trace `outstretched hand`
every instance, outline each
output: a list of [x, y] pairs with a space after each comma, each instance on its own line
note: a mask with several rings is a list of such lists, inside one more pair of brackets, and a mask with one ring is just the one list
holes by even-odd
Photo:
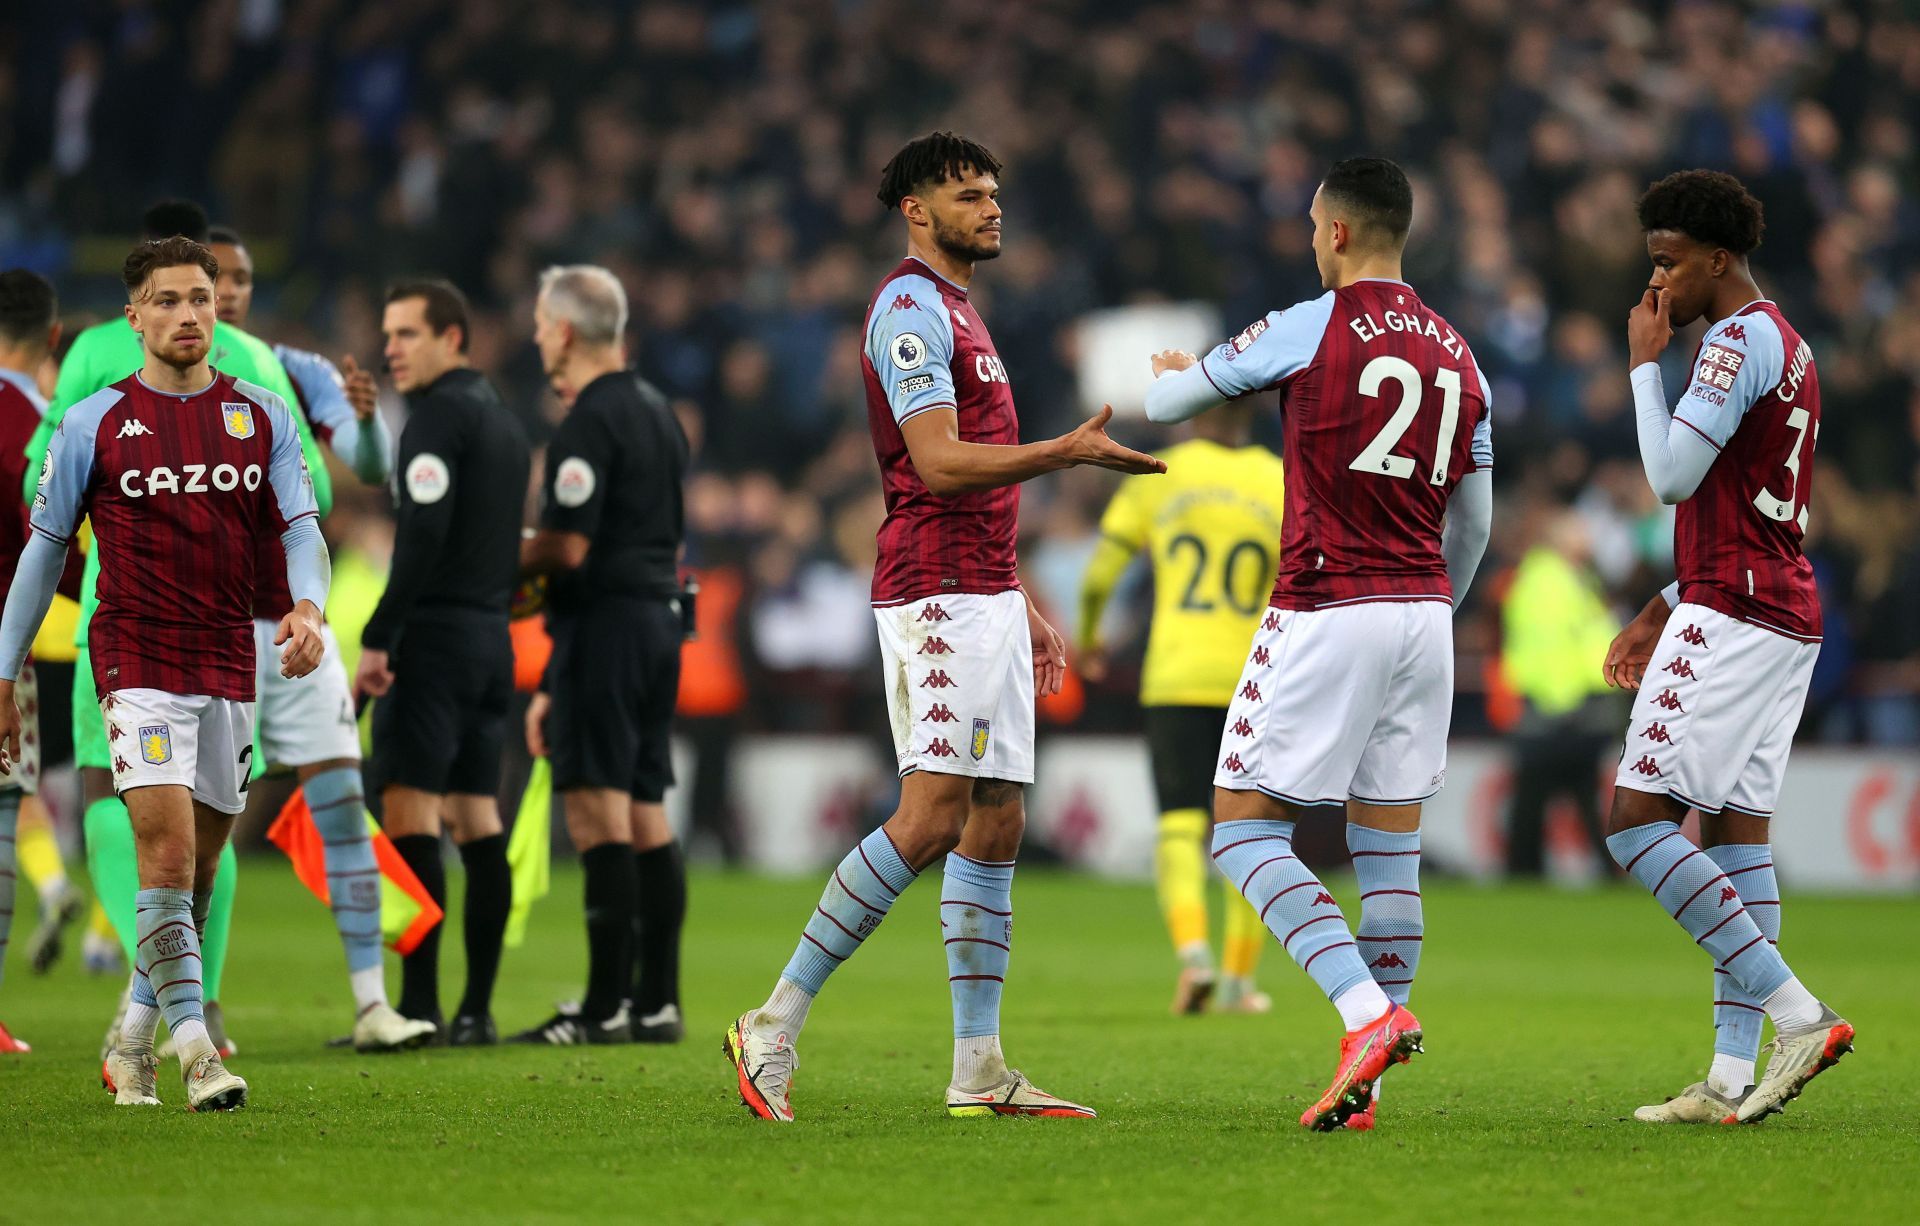
[[1113, 414], [1111, 405], [1104, 405], [1100, 412], [1062, 439], [1063, 448], [1070, 464], [1095, 466], [1129, 474], [1157, 474], [1167, 472], [1166, 464], [1155, 457], [1120, 445], [1107, 434], [1106, 427]]

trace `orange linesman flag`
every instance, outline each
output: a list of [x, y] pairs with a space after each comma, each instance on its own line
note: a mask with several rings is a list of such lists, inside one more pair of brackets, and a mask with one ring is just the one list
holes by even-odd
[[[410, 954], [443, 917], [443, 913], [369, 814], [365, 816], [381, 877], [381, 923], [387, 945], [402, 956]], [[303, 789], [296, 789], [266, 834], [269, 841], [289, 857], [298, 879], [323, 903], [331, 905], [326, 876], [323, 840], [312, 819]]]

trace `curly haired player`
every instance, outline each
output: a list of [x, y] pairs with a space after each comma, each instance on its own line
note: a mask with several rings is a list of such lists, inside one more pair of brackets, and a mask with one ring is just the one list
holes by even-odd
[[[1757, 1122], [1780, 1108], [1851, 1047], [1853, 1027], [1810, 994], [1777, 951], [1781, 911], [1767, 832], [1819, 649], [1823, 621], [1813, 571], [1803, 552], [1821, 407], [1812, 350], [1756, 285], [1747, 259], [1763, 235], [1762, 205], [1730, 174], [1693, 169], [1652, 184], [1637, 206], [1654, 275], [1628, 320], [1629, 346], [1640, 450], [1650, 485], [1663, 502], [1678, 505], [1674, 548], [1678, 581], [1653, 599], [1613, 642], [1604, 667], [1609, 684], [1638, 690], [1618, 775], [1607, 843], [1616, 857], [1714, 959], [1715, 1056], [1708, 1077], [1665, 1103], [1641, 1108], [1635, 1118], [1654, 1123]], [[1669, 411], [1657, 362], [1677, 325], [1709, 321], [1678, 405]], [[1753, 1085], [1763, 1017], [1773, 1021], [1777, 1035], [1763, 1080]], [[1679, 829], [1690, 807], [1701, 812], [1702, 850]]]

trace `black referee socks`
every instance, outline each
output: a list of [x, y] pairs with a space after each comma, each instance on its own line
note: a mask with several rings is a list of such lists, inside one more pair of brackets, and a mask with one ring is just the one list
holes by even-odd
[[[413, 952], [402, 958], [402, 989], [397, 1011], [409, 1018], [439, 1022], [438, 974], [439, 948], [444, 920], [426, 934]], [[392, 844], [436, 904], [444, 910], [447, 898], [445, 869], [441, 853], [441, 841], [438, 835], [404, 835], [390, 839]]]
[[501, 955], [505, 929], [511, 905], [511, 873], [506, 854], [507, 836], [503, 833], [462, 843], [459, 848], [467, 876], [463, 921], [468, 967], [466, 988], [458, 1013], [462, 1016], [484, 1017], [490, 1014], [490, 1003]]
[[611, 841], [583, 851], [585, 919], [589, 951], [589, 965], [586, 996], [582, 1006], [583, 1019], [596, 1022], [608, 1020], [619, 1012], [632, 972], [637, 876], [629, 844]]
[[681, 933], [687, 905], [687, 895], [684, 858], [677, 840], [658, 847], [632, 853], [637, 876], [638, 902], [634, 920], [637, 943], [635, 947], [636, 977], [633, 994], [637, 1021], [679, 1001], [679, 966]]

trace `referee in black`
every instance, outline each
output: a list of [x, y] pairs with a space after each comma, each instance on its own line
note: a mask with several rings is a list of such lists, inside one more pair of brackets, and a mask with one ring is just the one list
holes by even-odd
[[399, 282], [388, 290], [383, 320], [387, 369], [410, 408], [395, 467], [397, 526], [389, 583], [363, 634], [355, 690], [375, 697], [371, 775], [381, 798], [384, 831], [437, 903], [446, 906], [446, 880], [440, 845], [443, 813], [467, 870], [464, 928], [468, 970], [466, 990], [450, 1029], [440, 1014], [438, 984], [439, 925], [403, 961], [402, 1015], [434, 1022], [452, 1046], [483, 1045], [497, 1041], [490, 1005], [512, 893], [497, 795], [513, 685], [508, 609], [518, 581], [520, 530], [531, 459], [525, 433], [484, 376], [468, 365], [468, 305], [458, 289], [443, 280]]
[[677, 565], [683, 534], [682, 486], [689, 455], [687, 439], [662, 394], [626, 367], [623, 341], [629, 306], [619, 279], [601, 267], [568, 265], [543, 272], [535, 310], [535, 338], [545, 371], [571, 408], [547, 449], [542, 521], [519, 554], [522, 575], [548, 577], [547, 613], [554, 648], [542, 687], [526, 715], [529, 751], [550, 757], [570, 836], [583, 861], [589, 966], [585, 999], [517, 1037], [515, 1041], [554, 1044], [679, 1041], [684, 1032], [678, 1001], [679, 942], [686, 897], [683, 862], [661, 802], [673, 778], [669, 740], [678, 687], [684, 612]]

